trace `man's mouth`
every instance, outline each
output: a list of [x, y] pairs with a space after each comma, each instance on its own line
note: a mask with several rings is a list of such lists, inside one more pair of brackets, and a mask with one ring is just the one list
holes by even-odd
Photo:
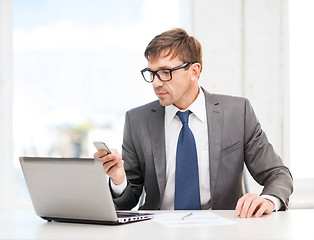
[[167, 92], [155, 92], [158, 97], [163, 97], [167, 95], [169, 93]]
[[161, 98], [159, 97], [163, 97], [169, 94], [167, 90], [165, 89], [163, 89], [158, 87], [154, 89], [155, 93], [157, 96], [157, 97]]

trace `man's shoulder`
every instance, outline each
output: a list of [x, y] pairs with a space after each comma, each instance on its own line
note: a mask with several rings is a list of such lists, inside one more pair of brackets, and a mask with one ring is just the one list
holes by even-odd
[[216, 98], [221, 103], [235, 103], [235, 102], [239, 103], [243, 103], [247, 101], [248, 101], [248, 99], [243, 97], [237, 96], [228, 95], [218, 94], [212, 94], [214, 98]]
[[163, 108], [163, 107], [159, 102], [158, 100], [151, 102], [144, 105], [139, 106], [131, 109], [127, 111], [127, 114], [132, 115], [143, 115], [143, 114], [157, 111]]
[[242, 105], [247, 103], [248, 102], [249, 102], [247, 98], [242, 97], [238, 96], [226, 95], [222, 94], [218, 94], [210, 93], [203, 89], [205, 96], [206, 101], [207, 101], [213, 104], [213, 105], [217, 105], [218, 104], [223, 106], [227, 106]]

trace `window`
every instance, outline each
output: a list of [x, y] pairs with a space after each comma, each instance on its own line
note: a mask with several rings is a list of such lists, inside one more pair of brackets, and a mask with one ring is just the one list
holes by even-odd
[[124, 0], [120, 1], [86, 0], [79, 1], [73, 0], [64, 1], [60, 0], [51, 1], [47, 0], [33, 1], [14, 0], [13, 11], [13, 33], [14, 41], [13, 45], [14, 105], [13, 121], [14, 131], [14, 157], [17, 181], [17, 200], [22, 204], [29, 204], [28, 195], [18, 161], [19, 156], [37, 156], [92, 157], [95, 150], [92, 140], [102, 140], [120, 151], [125, 111], [133, 107], [152, 101], [155, 97], [150, 84], [145, 83], [139, 71], [148, 65], [143, 55], [145, 48], [153, 36], [165, 30], [179, 26], [179, 12], [178, 1], [146, 1], [136, 0], [132, 1]]
[[314, 100], [313, 96], [314, 86], [313, 58], [314, 52], [314, 32], [311, 24], [314, 20], [314, 16], [312, 10], [314, 7], [314, 2], [312, 1], [300, 0], [302, 1], [290, 1], [290, 55], [290, 97], [291, 95], [290, 104], [291, 108], [290, 112], [291, 126], [291, 142], [290, 146], [291, 150], [291, 155], [290, 159], [292, 173], [295, 178], [299, 178], [314, 177], [314, 163], [312, 153], [314, 129], [313, 130], [314, 117], [313, 104]]

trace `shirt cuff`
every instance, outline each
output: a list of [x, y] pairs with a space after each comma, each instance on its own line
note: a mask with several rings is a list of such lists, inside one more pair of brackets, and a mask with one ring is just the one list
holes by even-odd
[[110, 179], [111, 183], [111, 188], [115, 196], [117, 197], [121, 196], [124, 190], [125, 190], [127, 186], [127, 182], [126, 178], [125, 178], [123, 183], [119, 185], [114, 184]]
[[262, 197], [269, 200], [273, 202], [275, 206], [274, 211], [278, 212], [277, 211], [282, 207], [282, 205], [281, 201], [277, 197], [269, 195], [261, 195], [261, 197]]

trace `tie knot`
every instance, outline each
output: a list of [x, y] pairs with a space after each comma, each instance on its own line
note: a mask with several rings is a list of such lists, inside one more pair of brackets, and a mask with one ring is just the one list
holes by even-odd
[[176, 114], [180, 119], [183, 124], [186, 123], [188, 123], [189, 117], [189, 116], [191, 113], [191, 111], [188, 111], [184, 112], [178, 111]]

